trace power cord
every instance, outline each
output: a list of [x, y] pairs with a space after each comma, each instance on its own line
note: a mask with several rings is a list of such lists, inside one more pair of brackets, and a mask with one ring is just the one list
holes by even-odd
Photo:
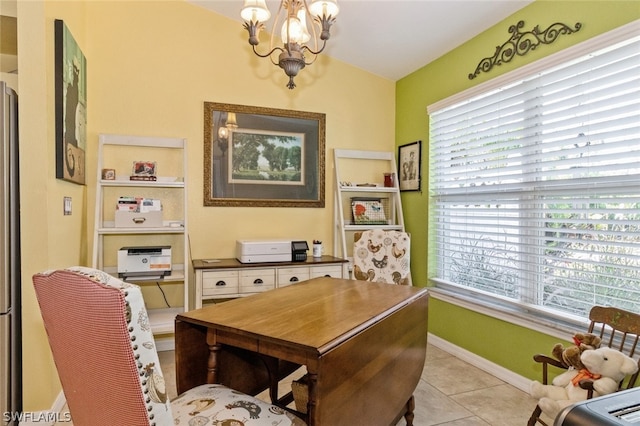
[[168, 301], [166, 295], [159, 282], [156, 282], [157, 287], [158, 287], [162, 294], [166, 305], [167, 305], [167, 307], [171, 308], [171, 306]]

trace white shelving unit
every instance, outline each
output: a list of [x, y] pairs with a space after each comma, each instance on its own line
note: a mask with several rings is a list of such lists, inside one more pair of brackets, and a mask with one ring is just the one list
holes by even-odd
[[[335, 189], [335, 211], [334, 220], [335, 224], [334, 253], [344, 258], [352, 258], [351, 248], [354, 232], [371, 229], [405, 230], [397, 174], [397, 170], [394, 152], [351, 150], [334, 149]], [[351, 206], [353, 198], [379, 198], [384, 206], [385, 224], [355, 224]], [[390, 187], [383, 186], [384, 173], [395, 173], [394, 185]]]
[[[128, 282], [134, 282], [142, 287], [144, 292], [162, 284], [170, 284], [182, 287], [183, 295], [180, 306], [163, 307], [147, 306], [149, 317], [154, 334], [173, 334], [175, 315], [189, 309], [190, 302], [188, 233], [187, 218], [187, 186], [186, 181], [187, 161], [186, 139], [101, 134], [99, 138], [97, 175], [96, 201], [92, 266], [117, 277], [117, 250], [123, 246], [172, 246], [172, 270], [170, 275], [159, 278], [127, 278]], [[163, 211], [162, 227], [115, 227], [115, 213], [119, 196], [131, 196], [161, 199]], [[135, 161], [155, 161], [157, 181], [138, 181], [130, 180]], [[115, 169], [117, 177], [113, 180], [102, 179], [102, 168]], [[145, 301], [149, 304], [149, 298], [145, 295]], [[162, 297], [167, 300], [163, 290]]]

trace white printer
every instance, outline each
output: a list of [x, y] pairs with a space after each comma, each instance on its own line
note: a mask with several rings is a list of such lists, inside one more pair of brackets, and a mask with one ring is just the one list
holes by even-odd
[[279, 262], [292, 262], [292, 240], [236, 240], [236, 257], [239, 262], [244, 263]]
[[171, 254], [171, 246], [139, 246], [137, 247], [122, 247], [118, 252], [118, 263], [117, 270], [120, 278], [160, 278], [171, 274], [172, 267]]

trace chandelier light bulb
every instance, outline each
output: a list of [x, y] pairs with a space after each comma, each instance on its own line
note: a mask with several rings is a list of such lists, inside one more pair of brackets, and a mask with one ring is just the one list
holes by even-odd
[[281, 36], [283, 43], [294, 43], [303, 44], [309, 41], [311, 37], [307, 31], [306, 24], [305, 12], [302, 8], [298, 13], [298, 17], [291, 16], [283, 23], [281, 31]]
[[266, 0], [245, 0], [244, 5], [241, 11], [241, 16], [243, 20], [250, 22], [265, 22], [271, 18], [271, 14], [266, 5]]
[[337, 0], [314, 0], [309, 7], [309, 11], [311, 15], [315, 17], [330, 16], [335, 18], [339, 12], [339, 8], [337, 4]]

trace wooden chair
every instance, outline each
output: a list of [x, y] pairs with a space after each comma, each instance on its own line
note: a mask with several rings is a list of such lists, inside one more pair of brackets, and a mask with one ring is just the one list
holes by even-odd
[[53, 356], [74, 426], [102, 426], [123, 425], [132, 426], [205, 424], [282, 425], [304, 425], [304, 422], [285, 410], [218, 384], [205, 384], [186, 391], [173, 401], [169, 401], [150, 325], [139, 286], [123, 282], [101, 271], [87, 268], [76, 267], [33, 275], [33, 281]]
[[[601, 346], [607, 346], [618, 350], [635, 359], [640, 337], [640, 315], [617, 308], [596, 306], [591, 309], [589, 315], [590, 323], [587, 332], [600, 336], [602, 340]], [[563, 370], [568, 368], [560, 361], [545, 355], [539, 354], [534, 356], [534, 360], [542, 364], [542, 384], [548, 384], [548, 366], [553, 366]], [[546, 426], [550, 426], [540, 418], [543, 410], [537, 405], [527, 424], [529, 426], [534, 426], [538, 423]], [[629, 389], [634, 387], [640, 371], [620, 383], [618, 390]], [[587, 390], [589, 399], [593, 397], [593, 382], [584, 379], [580, 384], [583, 389]], [[640, 358], [637, 363], [640, 365]]]
[[355, 279], [360, 280], [405, 285], [411, 285], [410, 268], [410, 237], [408, 233], [394, 230], [373, 229], [355, 233], [353, 251], [354, 275]]

